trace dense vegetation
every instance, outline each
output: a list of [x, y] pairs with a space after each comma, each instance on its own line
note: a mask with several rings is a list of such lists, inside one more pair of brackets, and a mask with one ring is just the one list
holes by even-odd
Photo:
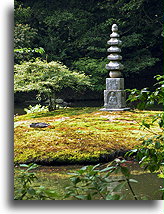
[[[36, 48], [40, 47], [44, 48], [45, 52], [42, 57], [48, 61], [60, 61], [70, 68], [71, 70], [75, 69], [79, 71], [84, 71], [87, 75], [91, 75], [91, 80], [94, 86], [94, 91], [102, 92], [105, 87], [105, 79], [108, 75], [105, 67], [106, 61], [106, 43], [111, 32], [111, 25], [116, 22], [119, 26], [120, 32], [123, 41], [122, 52], [125, 68], [124, 75], [129, 77], [132, 81], [127, 81], [127, 86], [133, 88], [137, 86], [139, 88], [144, 87], [142, 82], [136, 83], [136, 77], [140, 80], [147, 81], [149, 87], [153, 76], [162, 72], [162, 22], [162, 2], [155, 0], [152, 1], [148, 0], [110, 0], [106, 1], [94, 0], [87, 1], [83, 0], [77, 1], [73, 0], [69, 1], [61, 0], [57, 1], [49, 0], [45, 1], [39, 0], [34, 1], [28, 0], [15, 0], [15, 34], [14, 45], [15, 49], [24, 48]], [[22, 53], [15, 53], [15, 63], [19, 63], [24, 60], [28, 60], [33, 57], [40, 56], [38, 53], [30, 51]]]

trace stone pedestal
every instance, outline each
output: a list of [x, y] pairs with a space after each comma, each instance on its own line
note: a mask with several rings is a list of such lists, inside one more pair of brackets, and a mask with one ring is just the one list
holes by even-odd
[[106, 90], [104, 90], [104, 108], [99, 110], [106, 111], [125, 111], [130, 109], [128, 108], [126, 108], [126, 101], [125, 103], [126, 98], [126, 94], [124, 90], [124, 78], [106, 78]]

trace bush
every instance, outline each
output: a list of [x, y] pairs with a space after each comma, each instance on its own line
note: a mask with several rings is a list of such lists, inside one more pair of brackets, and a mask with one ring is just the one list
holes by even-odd
[[[142, 144], [135, 149], [129, 154], [137, 153], [136, 157], [139, 162], [141, 166], [144, 166], [144, 168], [150, 170], [151, 173], [158, 172], [158, 176], [163, 179], [164, 175], [163, 172], [164, 158], [163, 153], [164, 155], [164, 143], [163, 145], [164, 139], [163, 133], [164, 123], [164, 113], [162, 112], [163, 113], [159, 113], [152, 117], [150, 122], [148, 122], [144, 120], [142, 121], [141, 128], [142, 128], [148, 131], [147, 135], [142, 137], [140, 140], [142, 140]], [[140, 91], [136, 89], [130, 90], [128, 90], [132, 92], [131, 93], [129, 97], [128, 100], [132, 101], [138, 101], [137, 108], [142, 109], [152, 106], [156, 104], [163, 104], [163, 100], [164, 84], [163, 79], [164, 81], [164, 76], [159, 75], [155, 76], [155, 77], [158, 82], [155, 84], [156, 88], [153, 92], [148, 91], [148, 89], [143, 89]], [[154, 124], [158, 126], [158, 130], [157, 128], [154, 132]]]
[[[72, 183], [71, 184], [70, 186], [66, 187], [66, 191], [67, 191], [65, 198], [67, 198], [71, 197], [72, 199], [83, 200], [121, 200], [123, 199], [125, 195], [122, 195], [121, 192], [122, 188], [127, 184], [129, 188], [133, 195], [135, 200], [137, 200], [137, 198], [134, 192], [130, 183], [133, 182], [138, 182], [135, 180], [130, 178], [130, 172], [128, 168], [124, 166], [125, 160], [121, 160], [117, 158], [112, 162], [105, 167], [105, 168], [99, 164], [94, 166], [87, 166], [83, 167], [79, 170], [74, 173], [70, 173], [73, 175], [70, 179]], [[112, 173], [119, 173], [117, 172], [121, 172], [124, 177], [118, 180], [119, 179], [113, 179], [110, 177]]]
[[34, 186], [33, 182], [38, 179], [35, 172], [31, 172], [31, 170], [34, 170], [39, 167], [37, 164], [34, 164], [32, 163], [28, 165], [24, 164], [22, 164], [19, 166], [24, 168], [26, 169], [22, 169], [17, 179], [19, 183], [19, 188], [15, 186], [14, 187], [15, 191], [14, 196], [14, 200], [55, 200], [56, 193], [53, 191], [47, 189], [43, 186]]
[[155, 89], [152, 93], [149, 89], [150, 88], [145, 88], [141, 90], [133, 89], [128, 89], [125, 91], [130, 92], [130, 94], [127, 100], [128, 101], [132, 102], [130, 103], [137, 102], [136, 108], [137, 107], [139, 109], [145, 109], [149, 107], [151, 107], [157, 104], [162, 104], [164, 103], [163, 99], [164, 89], [164, 74], [163, 76], [159, 75], [156, 75], [154, 78], [156, 79], [157, 83], [154, 85]]
[[41, 100], [42, 96], [47, 99], [49, 99], [49, 110], [57, 109], [56, 108], [56, 102], [52, 102], [56, 100], [56, 93], [61, 91], [62, 89], [67, 88], [71, 88], [74, 90], [82, 93], [83, 92], [89, 87], [91, 87], [90, 78], [83, 73], [79, 73], [75, 71], [71, 71], [64, 65], [60, 62], [53, 62], [55, 61], [50, 62], [42, 61], [38, 59], [37, 58], [34, 62], [28, 61], [30, 62], [25, 62], [19, 65], [17, 63], [14, 67], [14, 92], [23, 92], [36, 91], [37, 93], [37, 98]]
[[36, 104], [38, 105], [32, 106], [30, 104], [28, 108], [24, 108], [24, 110], [27, 114], [31, 113], [40, 112], [48, 112], [48, 106], [41, 106], [40, 104]]

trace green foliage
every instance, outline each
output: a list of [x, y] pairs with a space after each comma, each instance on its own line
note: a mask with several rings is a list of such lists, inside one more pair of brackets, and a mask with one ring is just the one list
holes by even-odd
[[35, 186], [33, 185], [34, 181], [38, 179], [35, 172], [34, 172], [30, 170], [34, 170], [38, 168], [38, 165], [32, 163], [28, 165], [26, 164], [22, 164], [19, 166], [24, 168], [26, 169], [22, 169], [21, 172], [17, 178], [17, 182], [19, 182], [19, 188], [14, 187], [15, 190], [14, 195], [14, 200], [55, 200], [56, 193], [53, 191], [47, 189], [43, 186]]
[[27, 24], [17, 24], [14, 29], [14, 48], [25, 48], [29, 47], [29, 49], [32, 45], [32, 43], [35, 38], [37, 34], [37, 30], [33, 28]]
[[102, 91], [105, 87], [105, 77], [106, 77], [108, 72], [105, 68], [105, 64], [107, 64], [107, 60], [105, 59], [100, 59], [86, 58], [82, 58], [73, 63], [72, 68], [82, 71], [84, 71], [86, 75], [90, 75], [91, 83], [92, 81], [93, 89], [96, 91]]
[[35, 49], [28, 48], [24, 48], [14, 49], [15, 54], [16, 53], [20, 53], [23, 54], [24, 53], [28, 53], [33, 52], [43, 54], [45, 52], [43, 48], [39, 47], [41, 48], [33, 48]]
[[[75, 173], [71, 173], [72, 177], [70, 178], [71, 182], [70, 186], [66, 187], [66, 191], [67, 191], [65, 198], [70, 198], [80, 200], [122, 200], [125, 195], [123, 196], [121, 193], [121, 191], [125, 185], [128, 185], [136, 201], [137, 199], [132, 188], [130, 182], [137, 182], [136, 180], [132, 179], [130, 179], [130, 172], [128, 168], [123, 165], [126, 161], [125, 160], [115, 159], [114, 161], [109, 164], [104, 168], [100, 164], [92, 166], [92, 165], [87, 166], [83, 167], [79, 170], [78, 169]], [[114, 179], [110, 176], [114, 173], [119, 173], [117, 172], [121, 172], [123, 176], [123, 178], [119, 179]]]
[[15, 75], [15, 86], [14, 90], [15, 92], [20, 91], [29, 91], [36, 90], [40, 92], [51, 92], [51, 90], [58, 91], [65, 87], [70, 87], [74, 89], [75, 90], [81, 90], [85, 87], [90, 85], [89, 78], [87, 77], [82, 73], [78, 73], [74, 71], [72, 72], [65, 66], [62, 63], [58, 62], [52, 62], [48, 63], [44, 61], [37, 60], [34, 62], [25, 62], [20, 65], [16, 65], [14, 66], [15, 70], [14, 69]]
[[163, 104], [164, 85], [164, 76], [158, 75], [154, 77], [156, 78], [157, 82], [154, 86], [156, 87], [154, 91], [152, 92], [147, 88], [141, 89], [143, 90], [131, 89], [133, 90], [128, 89], [125, 91], [130, 92], [130, 94], [127, 100], [128, 101], [133, 102], [137, 102], [137, 108], [142, 109], [144, 109], [148, 107], [154, 106], [156, 104]]
[[23, 62], [27, 60], [33, 61], [31, 60], [35, 61], [35, 59], [39, 54], [42, 55], [45, 53], [44, 49], [41, 47], [37, 48], [20, 48], [14, 49], [15, 58], [14, 62], [15, 60], [15, 63], [21, 64]]
[[[164, 119], [164, 115], [162, 112], [161, 114], [157, 114], [154, 118], [153, 116], [151, 123], [146, 123], [148, 122], [143, 121], [141, 127], [147, 130], [149, 134], [145, 136], [144, 136], [139, 140], [142, 140], [142, 144], [141, 145], [137, 147], [137, 149], [131, 151], [132, 155], [134, 152], [136, 155], [136, 159], [142, 167], [144, 167], [145, 171], [147, 169], [152, 173], [157, 172], [159, 178], [164, 178], [164, 173], [163, 169], [164, 163], [164, 143], [163, 129]], [[156, 132], [153, 129], [153, 124], [154, 122], [158, 122], [159, 128], [160, 131]], [[163, 191], [163, 198], [164, 196], [164, 188], [160, 191]]]
[[154, 99], [159, 104], [163, 104], [164, 101], [163, 100], [164, 86], [164, 75], [162, 76], [163, 75], [159, 75], [155, 76], [155, 77], [158, 82], [154, 85], [157, 86], [156, 90], [152, 93], [152, 95]]
[[136, 50], [135, 54], [131, 55], [129, 59], [124, 62], [125, 69], [124, 70], [124, 74], [127, 76], [131, 75], [129, 74], [137, 73], [139, 74], [140, 72], [146, 70], [144, 69], [148, 69], [156, 64], [159, 60], [159, 59], [153, 57], [146, 51]]
[[31, 113], [40, 112], [48, 112], [48, 107], [46, 106], [41, 106], [40, 104], [36, 104], [38, 105], [32, 106], [31, 105], [27, 108], [24, 108], [24, 110], [27, 114]]
[[[16, 24], [14, 28], [14, 49], [16, 49], [15, 53], [14, 54], [14, 59], [15, 63], [20, 63], [22, 61], [28, 60], [33, 56], [34, 56], [32, 52], [27, 51], [27, 48], [31, 48], [29, 50], [34, 46], [34, 41], [37, 35], [37, 30], [33, 28], [28, 24]], [[23, 50], [20, 52], [19, 48]]]
[[49, 99], [50, 101], [49, 106], [53, 108], [55, 107], [55, 102], [54, 104], [52, 103], [55, 98], [55, 93], [60, 91], [64, 88], [71, 88], [76, 91], [83, 92], [86, 88], [91, 86], [89, 77], [87, 76], [83, 73], [79, 73], [74, 71], [70, 71], [66, 66], [59, 62], [52, 62], [54, 61], [47, 63], [46, 61], [42, 61], [38, 59], [35, 60], [37, 61], [31, 62], [32, 61], [22, 63], [21, 65], [15, 65], [14, 68], [14, 92], [22, 92], [37, 91], [38, 95], [38, 96], [43, 95]]
[[50, 15], [41, 18], [43, 23], [46, 28], [42, 29], [42, 31], [45, 31], [45, 36], [43, 41], [41, 38], [41, 45], [45, 47], [46, 47], [46, 51], [48, 54], [49, 60], [59, 60], [65, 63], [67, 62], [67, 63], [74, 58], [76, 58], [82, 54], [79, 51], [79, 47], [77, 50], [78, 44], [78, 39], [81, 37], [82, 29], [83, 26], [83, 30], [86, 31], [89, 29], [90, 25], [87, 20], [88, 20], [89, 18], [92, 23], [92, 18], [90, 13], [86, 11], [75, 9], [68, 10], [57, 8], [52, 12], [48, 14]]
[[29, 7], [24, 7], [20, 2], [14, 1], [14, 20], [15, 24], [25, 24], [29, 23], [32, 17], [32, 9]]
[[[164, 155], [163, 157], [164, 149], [164, 145], [163, 143], [164, 139], [163, 134], [164, 114], [162, 113], [160, 114], [158, 114], [153, 117], [151, 122], [148, 123], [143, 120], [141, 126], [141, 128], [145, 129], [148, 131], [149, 135], [144, 136], [141, 138], [142, 142], [141, 146], [139, 146], [135, 152], [137, 152], [137, 156], [136, 156], [141, 166], [144, 166], [144, 168], [150, 170], [150, 172], [159, 172], [160, 176], [160, 178], [163, 174], [162, 167], [163, 169], [164, 159]], [[153, 124], [156, 122], [159, 126], [159, 131], [157, 132], [156, 133], [153, 129]]]
[[[163, 133], [164, 123], [164, 113], [162, 112], [163, 113], [159, 113], [152, 117], [150, 122], [148, 122], [144, 120], [142, 121], [141, 128], [147, 130], [148, 134], [148, 135], [142, 137], [140, 140], [142, 140], [142, 145], [138, 146], [136, 150], [132, 150], [132, 154], [133, 152], [137, 153], [136, 157], [141, 165], [142, 166], [146, 169], [150, 170], [150, 172], [157, 172], [159, 173], [159, 177], [164, 177], [163, 171], [164, 159], [164, 143], [163, 145], [164, 139]], [[137, 101], [141, 102], [137, 105], [138, 108], [142, 108], [142, 109], [151, 105], [158, 104], [162, 104], [163, 102], [164, 82], [163, 83], [164, 77], [164, 76], [158, 75], [155, 77], [158, 82], [155, 84], [156, 88], [153, 92], [148, 91], [144, 89], [140, 91], [135, 89], [131, 90], [131, 95], [129, 96], [129, 100], [133, 101]], [[158, 130], [154, 130], [154, 123], [157, 127], [158, 125]]]
[[[142, 0], [132, 0], [128, 1], [124, 0], [96, 1], [87, 1], [81, 0], [77, 2], [75, 1], [67, 1], [63, 0], [57, 1], [26, 1], [20, 1], [15, 7], [15, 15], [16, 25], [20, 24], [24, 25], [28, 24], [31, 29], [37, 29], [37, 37], [36, 41], [37, 45], [27, 46], [22, 46], [21, 48], [35, 47], [40, 46], [44, 48], [47, 55], [48, 61], [54, 61], [58, 60], [70, 67], [75, 65], [80, 68], [82, 64], [81, 59], [89, 57], [93, 62], [93, 64], [96, 63], [95, 59], [103, 59], [107, 56], [105, 44], [109, 38], [111, 26], [114, 22], [119, 25], [119, 29], [123, 42], [122, 53], [124, 61], [125, 69], [124, 71], [125, 75], [132, 75], [132, 73], [144, 73], [150, 70], [155, 73], [156, 68], [160, 69], [162, 64], [162, 21], [161, 21], [163, 14], [162, 7], [162, 3], [156, 0], [152, 1]], [[97, 84], [99, 89], [99, 91], [103, 84], [98, 85], [98, 80], [101, 80], [102, 76], [102, 72], [108, 73], [98, 66], [100, 70], [96, 69], [95, 77], [93, 77], [93, 81], [95, 84], [94, 90], [97, 90]], [[20, 38], [21, 32], [15, 34], [15, 39]], [[88, 69], [90, 75], [93, 75], [93, 69]], [[98, 63], [102, 64], [99, 60]]]
[[[124, 165], [126, 161], [125, 160], [115, 159], [113, 162], [104, 167], [103, 165], [98, 164], [94, 166], [86, 166], [81, 168], [73, 173], [69, 173], [70, 181], [65, 188], [65, 193], [63, 199], [74, 200], [121, 200], [124, 198], [121, 194], [121, 191], [127, 184], [134, 197], [136, 201], [137, 199], [135, 195], [131, 186], [131, 182], [138, 182], [135, 180], [130, 178], [130, 171]], [[56, 192], [47, 188], [43, 186], [36, 185], [36, 181], [39, 179], [35, 172], [35, 171], [39, 166], [36, 164], [30, 163], [32, 164], [20, 164], [21, 169], [19, 171], [14, 183], [14, 200], [56, 200], [57, 196], [58, 196]], [[121, 172], [124, 178], [117, 179], [111, 175], [114, 173], [119, 173], [117, 172]]]
[[136, 45], [141, 45], [143, 41], [143, 35], [135, 32], [130, 35], [122, 36], [122, 38], [121, 38], [123, 42], [122, 44], [122, 48], [131, 48], [129, 47], [133, 48], [131, 47], [135, 48]]

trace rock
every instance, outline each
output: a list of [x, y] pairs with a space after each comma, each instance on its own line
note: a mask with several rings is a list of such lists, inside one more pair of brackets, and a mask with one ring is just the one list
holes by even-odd
[[55, 100], [57, 104], [61, 104], [65, 101], [62, 99], [57, 99]]
[[41, 123], [37, 122], [39, 123], [34, 123], [30, 124], [30, 127], [35, 128], [45, 128], [49, 126], [49, 124], [45, 123]]
[[71, 105], [71, 103], [68, 103], [66, 102], [62, 99], [56, 99], [56, 103], [60, 106], [63, 107], [67, 107]]

